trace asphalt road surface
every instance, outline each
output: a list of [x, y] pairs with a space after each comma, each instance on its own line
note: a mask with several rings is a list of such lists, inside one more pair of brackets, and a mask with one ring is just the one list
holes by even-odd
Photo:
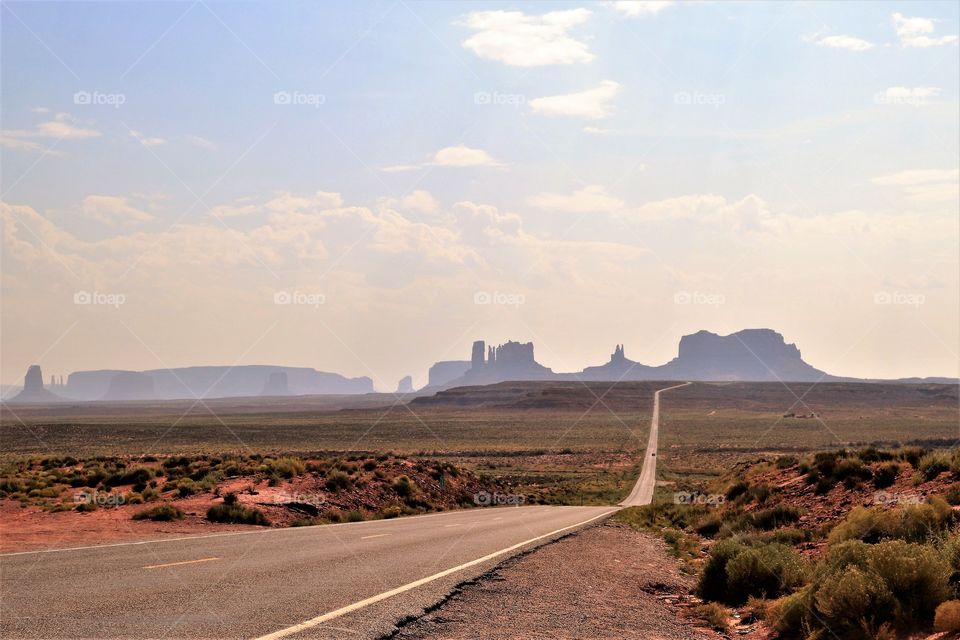
[[519, 550], [556, 538], [613, 513], [616, 507], [571, 507], [527, 506], [474, 509], [398, 519], [298, 528], [273, 529], [66, 550], [9, 554], [0, 557], [0, 636], [4, 638], [369, 638], [390, 631], [394, 622], [437, 601], [457, 583], [480, 574]]
[[[508, 557], [598, 521], [617, 511], [618, 507], [525, 506], [475, 509], [389, 520], [297, 528], [273, 529], [0, 555], [0, 638], [17, 638], [313, 638], [370, 638], [392, 631], [394, 622], [436, 603], [457, 584], [481, 574]], [[640, 477], [622, 507], [650, 504], [655, 485], [660, 393], [686, 385], [677, 385], [656, 392], [647, 449]]]
[[660, 393], [692, 384], [687, 382], [682, 384], [669, 387], [656, 391], [654, 395], [654, 402], [646, 451], [641, 473], [629, 496], [619, 504], [624, 507], [649, 505], [653, 500], [656, 478], [656, 461], [658, 440]]

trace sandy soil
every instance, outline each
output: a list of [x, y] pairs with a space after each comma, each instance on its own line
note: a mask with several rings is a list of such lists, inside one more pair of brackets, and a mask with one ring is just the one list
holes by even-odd
[[709, 630], [695, 628], [691, 622], [680, 617], [677, 603], [685, 599], [693, 578], [681, 574], [660, 539], [620, 525], [606, 524], [566, 538], [509, 561], [477, 580], [460, 586], [441, 606], [403, 627], [394, 637], [405, 639], [471, 639], [482, 637], [490, 640], [528, 638], [590, 639], [701, 640], [720, 637]]

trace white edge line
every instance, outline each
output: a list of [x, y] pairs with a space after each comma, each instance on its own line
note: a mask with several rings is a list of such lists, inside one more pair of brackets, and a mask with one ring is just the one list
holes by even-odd
[[588, 519], [527, 540], [476, 559], [448, 569], [343, 607], [292, 626], [256, 638], [256, 640], [277, 640], [317, 626], [325, 622], [410, 590], [462, 570], [493, 559], [518, 549], [524, 546], [586, 524], [614, 513], [620, 509], [612, 509]]
[[[386, 522], [406, 522], [418, 519], [469, 513], [474, 509], [459, 509], [443, 512], [409, 516], [393, 519], [383, 519], [367, 520], [359, 522], [322, 524], [299, 527], [281, 527], [249, 531], [239, 531], [190, 536], [186, 536], [84, 546], [14, 552], [0, 553], [0, 558], [34, 554], [39, 554], [101, 549], [126, 546], [137, 546], [190, 540], [285, 532], [309, 530], [315, 528], [325, 528], [349, 526], [357, 526], [377, 523], [382, 524]], [[532, 505], [526, 508], [537, 508], [544, 505]], [[492, 509], [507, 508], [511, 507], [493, 507]], [[485, 507], [482, 509], [487, 510], [492, 508]]]

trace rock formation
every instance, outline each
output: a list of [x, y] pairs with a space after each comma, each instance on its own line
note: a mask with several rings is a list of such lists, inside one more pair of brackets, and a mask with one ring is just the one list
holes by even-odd
[[408, 393], [412, 393], [414, 390], [412, 377], [408, 375], [403, 378], [399, 381], [396, 393], [403, 394]]
[[440, 361], [431, 366], [428, 372], [428, 387], [439, 387], [460, 377], [466, 373], [472, 366], [472, 362], [467, 360], [458, 360], [456, 361]]
[[102, 399], [109, 401], [146, 400], [155, 398], [153, 379], [148, 375], [136, 372], [121, 372], [112, 377], [107, 391]]
[[15, 403], [36, 403], [59, 402], [64, 400], [62, 398], [48, 390], [44, 387], [42, 371], [40, 365], [30, 365], [24, 378], [24, 385], [22, 390], [8, 402]]
[[276, 396], [289, 395], [289, 386], [287, 373], [283, 371], [273, 371], [269, 373], [263, 389], [260, 395], [265, 396]]

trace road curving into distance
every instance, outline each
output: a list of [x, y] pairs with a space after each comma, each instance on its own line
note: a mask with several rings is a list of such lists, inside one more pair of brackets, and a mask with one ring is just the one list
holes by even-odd
[[629, 497], [619, 507], [529, 506], [463, 510], [403, 518], [297, 528], [270, 529], [0, 555], [0, 636], [4, 638], [254, 638], [258, 639], [376, 637], [392, 632], [395, 622], [437, 603], [459, 583], [481, 575], [506, 558], [599, 522], [625, 506], [649, 504], [654, 493], [660, 392], [686, 385], [678, 385], [655, 392], [648, 446], [641, 474]]
[[656, 469], [658, 441], [660, 394], [665, 391], [690, 385], [690, 382], [681, 384], [655, 391], [649, 436], [641, 473], [629, 496], [619, 504], [624, 507], [649, 505], [652, 501], [656, 484]]

